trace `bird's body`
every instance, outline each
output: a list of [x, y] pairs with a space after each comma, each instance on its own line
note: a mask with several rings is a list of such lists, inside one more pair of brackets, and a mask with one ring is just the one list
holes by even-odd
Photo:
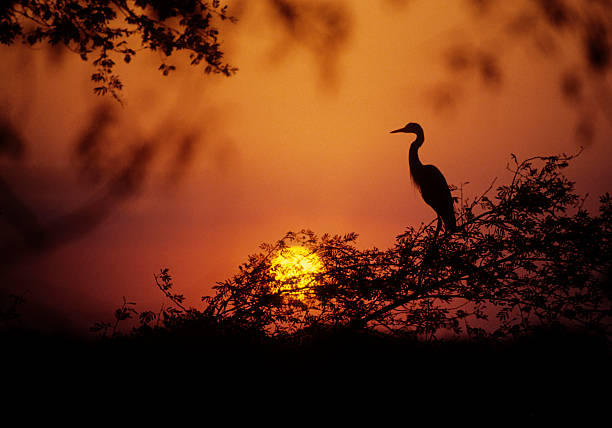
[[445, 229], [448, 233], [456, 230], [456, 221], [454, 212], [452, 196], [448, 185], [445, 178], [438, 168], [432, 165], [423, 165], [418, 156], [418, 151], [424, 141], [424, 134], [421, 126], [415, 123], [410, 123], [403, 128], [390, 132], [395, 133], [399, 132], [412, 133], [416, 134], [416, 138], [410, 146], [409, 155], [409, 161], [410, 173], [413, 181], [418, 188], [425, 202], [434, 209], [439, 219], [443, 221]]

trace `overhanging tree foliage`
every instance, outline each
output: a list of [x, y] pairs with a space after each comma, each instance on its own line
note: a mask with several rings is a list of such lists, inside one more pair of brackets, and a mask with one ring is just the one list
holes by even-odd
[[[153, 321], [161, 328], [176, 329], [194, 320], [281, 337], [321, 329], [343, 327], [408, 336], [435, 338], [444, 333], [467, 334], [471, 337], [501, 338], [529, 331], [533, 327], [563, 324], [606, 335], [610, 333], [612, 252], [612, 199], [609, 194], [600, 197], [599, 215], [591, 215], [584, 207], [585, 198], [575, 194], [574, 184], [561, 173], [573, 156], [533, 157], [520, 163], [513, 155], [509, 168], [513, 173], [510, 183], [489, 190], [479, 197], [462, 201], [459, 214], [459, 229], [456, 233], [436, 235], [434, 223], [407, 230], [398, 236], [394, 247], [386, 250], [356, 248], [356, 234], [317, 237], [309, 231], [288, 234], [273, 245], [263, 244], [261, 253], [250, 256], [235, 275], [215, 287], [216, 295], [203, 297], [205, 308], [201, 310], [183, 308], [183, 296], [171, 293], [172, 280], [166, 269], [157, 284], [177, 307], [155, 314], [147, 311], [137, 332], [150, 331]], [[292, 245], [306, 246], [320, 257], [326, 268], [310, 276], [307, 284], [298, 276], [286, 280], [309, 291], [307, 299], [294, 299], [295, 294], [279, 289], [270, 267], [273, 257], [282, 249]]]
[[53, 45], [63, 45], [79, 55], [85, 61], [94, 55], [93, 64], [97, 69], [90, 78], [97, 84], [93, 91], [98, 94], [109, 93], [118, 99], [118, 93], [122, 88], [122, 84], [114, 69], [117, 59], [129, 63], [139, 50], [145, 49], [158, 52], [163, 58], [159, 68], [165, 76], [176, 67], [167, 63], [166, 59], [177, 52], [186, 52], [192, 65], [204, 64], [205, 73], [219, 73], [229, 76], [237, 69], [224, 61], [219, 41], [218, 21], [234, 20], [227, 12], [227, 5], [222, 5], [220, 1], [180, 0], [10, 0], [2, 3], [0, 7], [0, 43], [11, 45], [18, 39], [31, 46], [45, 41]]

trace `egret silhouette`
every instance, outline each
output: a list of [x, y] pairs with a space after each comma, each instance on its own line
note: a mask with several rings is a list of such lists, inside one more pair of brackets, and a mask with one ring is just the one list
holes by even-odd
[[443, 221], [446, 232], [453, 232], [456, 228], [456, 222], [452, 198], [449, 187], [445, 178], [438, 168], [433, 165], [423, 165], [418, 156], [418, 150], [422, 145], [424, 141], [424, 133], [422, 127], [416, 123], [409, 123], [404, 127], [390, 132], [393, 133], [409, 133], [416, 134], [416, 138], [411, 144], [409, 152], [409, 164], [411, 177], [418, 188], [425, 202], [434, 209], [438, 218], [437, 234], [440, 228], [440, 219]]

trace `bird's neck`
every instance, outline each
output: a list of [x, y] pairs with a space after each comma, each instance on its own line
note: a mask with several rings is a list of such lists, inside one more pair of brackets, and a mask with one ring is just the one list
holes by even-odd
[[418, 173], [418, 172], [423, 165], [419, 158], [418, 154], [418, 150], [423, 143], [424, 139], [422, 134], [417, 134], [417, 137], [410, 147], [409, 154], [409, 162], [410, 170], [413, 175]]

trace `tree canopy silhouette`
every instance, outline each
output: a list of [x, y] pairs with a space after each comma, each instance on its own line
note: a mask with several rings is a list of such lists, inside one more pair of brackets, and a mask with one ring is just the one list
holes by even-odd
[[9, 46], [19, 39], [31, 46], [45, 41], [52, 45], [63, 45], [80, 56], [85, 61], [94, 55], [93, 64], [97, 69], [90, 78], [98, 85], [93, 89], [96, 94], [111, 93], [116, 99], [123, 85], [114, 70], [118, 56], [127, 64], [142, 49], [159, 52], [163, 58], [159, 68], [165, 76], [176, 67], [165, 60], [177, 52], [187, 52], [191, 65], [204, 64], [205, 73], [220, 73], [228, 76], [235, 72], [236, 68], [225, 62], [220, 47], [218, 21], [235, 21], [227, 12], [227, 5], [222, 5], [219, 0], [208, 1], [192, 0], [175, 1], [161, 0], [137, 0], [133, 2], [124, 0], [47, 0], [41, 1], [13, 0], [5, 2], [0, 7], [0, 42]]
[[[564, 325], [608, 336], [612, 311], [610, 281], [612, 266], [612, 199], [608, 193], [600, 197], [599, 215], [591, 215], [584, 207], [586, 197], [576, 195], [572, 182], [561, 173], [574, 156], [534, 157], [521, 162], [513, 155], [508, 168], [512, 173], [510, 182], [493, 189], [493, 184], [481, 197], [462, 199], [457, 232], [439, 237], [435, 235], [433, 223], [409, 228], [397, 238], [395, 246], [388, 249], [359, 249], [356, 244], [357, 234], [316, 236], [312, 231], [291, 232], [275, 243], [261, 245], [262, 252], [250, 256], [235, 275], [215, 287], [215, 295], [202, 297], [205, 307], [201, 310], [184, 307], [184, 296], [173, 293], [170, 272], [164, 268], [156, 284], [175, 305], [156, 313], [148, 311], [139, 314], [141, 324], [133, 333], [138, 334], [158, 328], [172, 330], [200, 323], [276, 337], [287, 337], [332, 328], [346, 328], [405, 337], [435, 339], [444, 334], [466, 334], [472, 338], [502, 338], [515, 336], [538, 327]], [[309, 272], [307, 284], [299, 274], [284, 280], [302, 288], [307, 298], [297, 299], [287, 286], [279, 288], [270, 267], [273, 257], [282, 249], [293, 245], [306, 247], [318, 255], [325, 267], [317, 273]], [[138, 313], [131, 304], [124, 302], [123, 308], [117, 311], [116, 320], [126, 319]], [[113, 324], [98, 323], [93, 330], [106, 332]]]

